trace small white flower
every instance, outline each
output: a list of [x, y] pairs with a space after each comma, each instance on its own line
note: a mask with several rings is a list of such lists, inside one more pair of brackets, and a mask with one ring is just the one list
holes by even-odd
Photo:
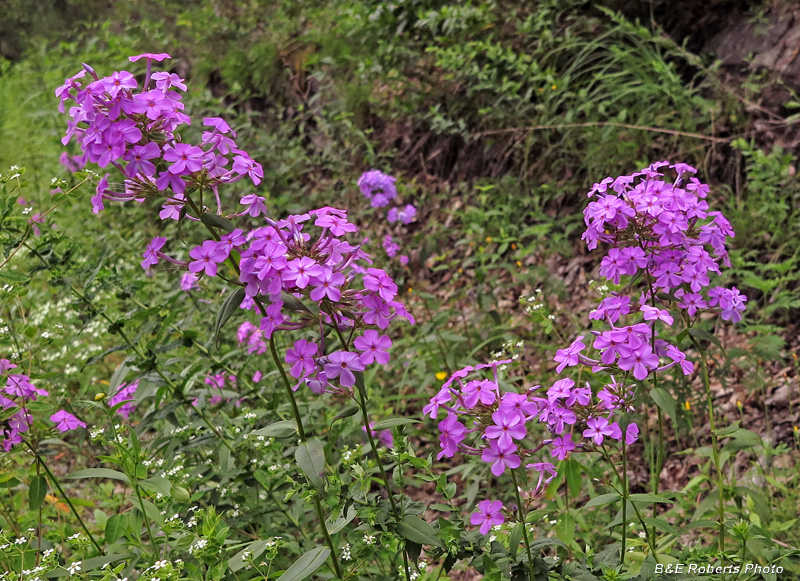
[[81, 567], [82, 561], [77, 561], [69, 565], [67, 569], [70, 575], [74, 574], [80, 571], [81, 571]]
[[363, 542], [367, 545], [374, 545], [376, 541], [376, 537], [373, 535], [365, 534], [362, 539]]
[[351, 552], [350, 544], [346, 543], [342, 549], [342, 554], [341, 559], [344, 561], [348, 561], [352, 559]]

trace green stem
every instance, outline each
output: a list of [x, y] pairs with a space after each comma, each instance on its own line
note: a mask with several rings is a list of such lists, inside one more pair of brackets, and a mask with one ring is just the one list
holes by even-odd
[[38, 453], [28, 444], [37, 461], [46, 472], [51, 481], [67, 504], [94, 546], [96, 547], [99, 553], [102, 553], [102, 549], [93, 536], [78, 512], [61, 486], [58, 480]]
[[725, 548], [724, 498], [724, 483], [719, 454], [719, 442], [716, 432], [712, 393], [710, 389], [710, 383], [706, 352], [700, 346], [694, 338], [690, 336], [690, 339], [700, 354], [702, 366], [702, 374], [704, 387], [706, 392], [707, 406], [707, 410], [712, 441], [712, 458], [716, 470], [718, 482], [718, 494], [719, 498], [718, 509], [719, 547], [720, 552], [724, 552]]
[[622, 477], [621, 481], [622, 489], [622, 525], [621, 548], [621, 554], [620, 563], [624, 565], [627, 536], [627, 508], [628, 496], [627, 473], [627, 459], [625, 439], [623, 434], [622, 443]]
[[[287, 375], [284, 369], [275, 347], [273, 337], [268, 340], [271, 355], [274, 362], [279, 371], [291, 405], [299, 437], [302, 442], [306, 442], [307, 438], [302, 423], [302, 418]], [[326, 544], [331, 551], [330, 556], [335, 574], [340, 579], [344, 578], [341, 569], [335, 547], [325, 524], [325, 515], [320, 501], [318, 496], [315, 491], [313, 502]]]
[[[362, 414], [363, 423], [367, 434], [369, 443], [376, 460], [382, 478], [385, 486], [390, 504], [392, 514], [396, 524], [400, 524], [401, 516], [393, 496], [392, 489], [389, 478], [386, 472], [372, 434], [372, 430], [369, 425], [369, 419], [364, 392], [365, 391], [358, 387], [359, 399], [359, 404]], [[404, 565], [404, 570], [407, 581], [411, 580], [407, 554], [404, 546], [402, 553]]]
[[528, 559], [528, 571], [530, 581], [535, 581], [535, 577], [533, 567], [532, 553], [531, 551], [527, 528], [526, 517], [515, 471], [510, 469], [515, 493], [517, 501], [517, 506], [522, 526], [523, 537], [526, 548], [526, 551]]

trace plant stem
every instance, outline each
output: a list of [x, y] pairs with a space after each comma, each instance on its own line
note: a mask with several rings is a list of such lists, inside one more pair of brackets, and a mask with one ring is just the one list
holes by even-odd
[[627, 471], [627, 457], [626, 450], [625, 435], [623, 434], [621, 446], [622, 450], [622, 477], [621, 481], [622, 487], [622, 525], [621, 548], [621, 554], [620, 563], [624, 565], [625, 554], [626, 550], [627, 530], [627, 510], [628, 494]]
[[97, 549], [99, 553], [102, 553], [102, 549], [91, 533], [88, 529], [85, 523], [67, 495], [65, 493], [58, 480], [49, 468], [41, 456], [28, 444], [37, 461], [46, 472], [54, 486], [55, 486], [73, 513], [92, 543]]
[[[302, 442], [306, 442], [307, 438], [303, 427], [301, 415], [288, 378], [282, 364], [275, 347], [273, 337], [268, 340], [271, 356], [282, 378], [292, 409], [299, 437]], [[315, 491], [313, 503], [317, 514], [325, 541], [331, 552], [330, 556], [335, 574], [340, 579], [344, 579], [338, 559], [335, 547], [326, 526], [324, 512], [319, 498]]]
[[690, 334], [690, 339], [699, 352], [701, 357], [703, 382], [706, 393], [708, 415], [712, 441], [712, 459], [716, 470], [719, 490], [718, 515], [719, 539], [719, 551], [724, 553], [725, 547], [724, 499], [724, 484], [722, 470], [720, 465], [719, 450], [719, 444], [716, 432], [713, 404], [713, 399], [710, 388], [710, 383], [706, 352], [700, 346], [694, 338]]
[[528, 571], [530, 581], [535, 581], [535, 578], [533, 569], [532, 556], [526, 523], [526, 516], [523, 505], [515, 471], [510, 469], [515, 493], [517, 501], [517, 506], [522, 526], [523, 537], [526, 548], [526, 551], [528, 559]]
[[[401, 516], [399, 510], [393, 497], [392, 488], [373, 437], [371, 429], [369, 425], [369, 418], [366, 404], [366, 400], [363, 390], [359, 388], [359, 406], [361, 410], [363, 423], [367, 434], [369, 443], [373, 453], [386, 489], [391, 509], [394, 519], [398, 525], [401, 520]], [[403, 541], [404, 547], [402, 552], [404, 565], [404, 570], [407, 581], [410, 581], [410, 573], [407, 554], [405, 548], [405, 541]]]

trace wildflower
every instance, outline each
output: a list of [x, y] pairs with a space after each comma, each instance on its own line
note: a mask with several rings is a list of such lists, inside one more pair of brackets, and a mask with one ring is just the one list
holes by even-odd
[[503, 505], [501, 501], [484, 500], [478, 503], [478, 511], [471, 514], [470, 521], [473, 525], [480, 525], [480, 529], [481, 534], [487, 534], [494, 525], [499, 525], [505, 522], [505, 518], [502, 514]]
[[79, 427], [86, 428], [86, 424], [82, 421], [81, 421], [73, 415], [64, 410], [60, 410], [51, 416], [50, 415], [50, 420], [57, 424], [56, 427], [59, 431], [64, 432], [76, 429]]
[[67, 566], [67, 570], [70, 575], [73, 575], [81, 571], [81, 567], [82, 561], [76, 561]]
[[390, 357], [387, 351], [392, 346], [392, 341], [388, 336], [384, 335], [379, 336], [378, 332], [372, 329], [369, 329], [365, 331], [363, 336], [355, 339], [354, 344], [355, 348], [362, 352], [360, 359], [365, 366], [377, 361], [380, 364], [385, 364], [389, 362]]
[[188, 267], [191, 273], [198, 273], [202, 272], [207, 276], [215, 277], [217, 273], [217, 264], [223, 262], [227, 257], [224, 247], [220, 247], [218, 243], [207, 239], [202, 245], [192, 249], [189, 254], [191, 258], [196, 259], [192, 262], [190, 262]]
[[362, 371], [366, 368], [356, 353], [341, 351], [337, 351], [328, 356], [329, 363], [325, 364], [324, 368], [327, 379], [339, 378], [341, 385], [345, 387], [352, 387], [355, 383], [355, 377], [354, 372], [358, 371]]
[[436, 373], [435, 376], [437, 380], [442, 381], [447, 378], [447, 373], [444, 371], [440, 371]]

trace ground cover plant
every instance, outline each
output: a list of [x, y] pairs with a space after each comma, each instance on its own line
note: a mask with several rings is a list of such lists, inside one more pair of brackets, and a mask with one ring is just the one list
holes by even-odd
[[[799, 573], [797, 528], [798, 370], [793, 323], [798, 305], [794, 155], [750, 132], [753, 98], [675, 40], [612, 9], [546, 2], [534, 6], [416, 2], [275, 3], [271, 6], [199, 2], [178, 6], [166, 1], [114, 9], [70, 43], [32, 42], [24, 59], [3, 64], [1, 123], [0, 174], [0, 442], [0, 559], [1, 579], [552, 579], [791, 578]], [[134, 23], [123, 33], [114, 27], [118, 17]]]

